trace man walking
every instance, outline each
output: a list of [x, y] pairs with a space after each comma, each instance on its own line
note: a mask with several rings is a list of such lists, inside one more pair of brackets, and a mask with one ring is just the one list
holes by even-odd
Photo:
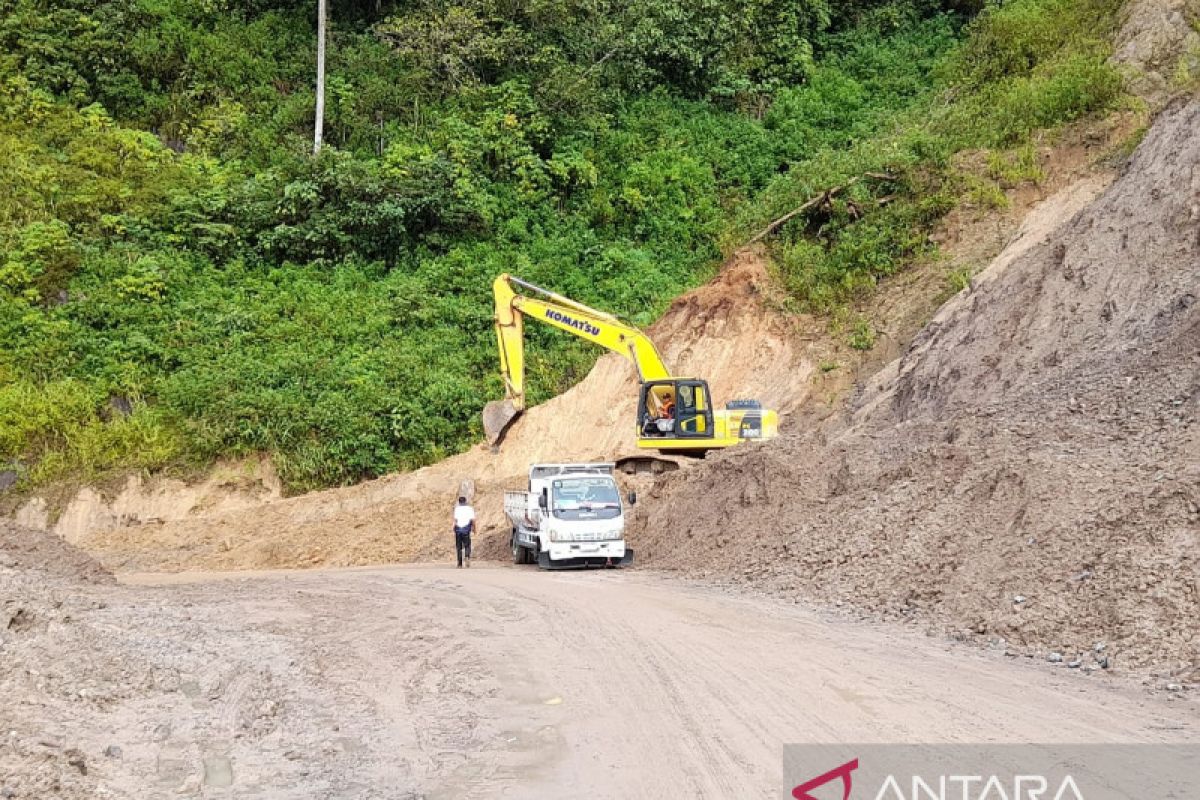
[[473, 509], [468, 503], [465, 496], [460, 496], [453, 512], [456, 554], [458, 568], [463, 568], [465, 555], [465, 567], [470, 568], [471, 544], [471, 535], [475, 526], [475, 513]]

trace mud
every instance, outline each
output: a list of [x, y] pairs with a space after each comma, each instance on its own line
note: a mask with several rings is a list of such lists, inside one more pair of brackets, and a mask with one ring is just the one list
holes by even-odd
[[947, 303], [903, 354], [863, 388], [846, 417], [812, 433], [718, 455], [693, 472], [662, 478], [648, 496], [637, 537], [643, 564], [741, 583], [878, 617], [912, 620], [937, 631], [1042, 656], [1054, 650], [1091, 667], [1139, 671], [1152, 683], [1200, 681], [1200, 435], [1196, 424], [1200, 394], [1200, 147], [1200, 103], [1193, 101], [1162, 113], [1115, 183], [1088, 203], [1085, 187], [1049, 201], [1042, 218], [965, 291]]

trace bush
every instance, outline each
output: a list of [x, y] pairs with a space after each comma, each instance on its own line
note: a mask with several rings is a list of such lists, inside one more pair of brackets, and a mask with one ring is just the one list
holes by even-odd
[[1034, 131], [1078, 119], [1086, 115], [1109, 108], [1121, 94], [1122, 80], [1103, 55], [1072, 53], [1058, 61], [1039, 66], [1031, 75], [1002, 82], [980, 97], [981, 117], [993, 132], [989, 145], [1009, 145], [1023, 141]]
[[853, 325], [847, 340], [849, 345], [854, 349], [862, 351], [870, 350], [874, 347], [876, 340], [876, 332], [868, 320], [860, 317]]
[[950, 83], [969, 89], [979, 89], [989, 85], [1029, 76], [1038, 68], [1066, 53], [1107, 49], [1116, 14], [1121, 6], [1120, 0], [1012, 0], [1004, 3], [992, 2], [968, 26], [966, 39], [947, 62], [946, 77]]
[[[950, 156], [966, 147], [1018, 148], [1032, 133], [1111, 108], [1121, 95], [1121, 79], [1107, 61], [1107, 39], [1117, 5], [1109, 0], [1020, 0], [988, 6], [967, 28], [964, 42], [928, 67], [934, 84], [899, 110], [885, 114], [864, 100], [856, 82], [842, 74], [840, 82], [816, 81], [784, 98], [780, 116], [792, 109], [813, 121], [808, 129], [789, 123], [797, 138], [818, 141], [841, 107], [853, 118], [864, 105], [875, 112], [871, 137], [859, 139], [836, 155], [824, 148], [796, 163], [764, 190], [743, 216], [742, 235], [827, 189], [871, 173], [891, 173], [895, 181], [860, 181], [853, 190], [795, 220], [777, 237], [776, 252], [781, 278], [801, 308], [818, 311], [832, 310], [870, 291], [877, 282], [928, 249], [927, 234], [942, 215], [955, 205], [960, 195], [973, 202], [996, 207], [1007, 202], [997, 185], [954, 173]], [[915, 33], [901, 37], [911, 53]], [[879, 35], [869, 28], [863, 36]], [[937, 35], [934, 27], [922, 35]]]
[[161, 468], [178, 459], [184, 451], [184, 444], [161, 414], [138, 402], [129, 416], [121, 415], [98, 388], [72, 378], [38, 383], [19, 378], [0, 383], [0, 463], [16, 464], [27, 483], [70, 474], [87, 480], [115, 467]]

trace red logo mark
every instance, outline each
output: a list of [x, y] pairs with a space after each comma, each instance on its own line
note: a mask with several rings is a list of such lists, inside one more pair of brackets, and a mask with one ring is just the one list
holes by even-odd
[[842, 780], [843, 795], [842, 800], [848, 800], [852, 785], [851, 772], [859, 767], [858, 759], [856, 758], [826, 773], [795, 787], [792, 791], [792, 797], [796, 800], [819, 800], [808, 793], [812, 790], [832, 781], [840, 776]]

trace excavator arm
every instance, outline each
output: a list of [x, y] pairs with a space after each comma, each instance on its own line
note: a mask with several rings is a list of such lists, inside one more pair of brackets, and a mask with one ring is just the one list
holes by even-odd
[[503, 273], [494, 280], [495, 322], [502, 374], [505, 386], [505, 400], [489, 402], [484, 408], [483, 421], [485, 436], [490, 444], [496, 444], [510, 425], [525, 409], [524, 321], [526, 317], [553, 326], [621, 354], [633, 364], [642, 382], [668, 378], [669, 373], [652, 342], [644, 333], [613, 316]]

